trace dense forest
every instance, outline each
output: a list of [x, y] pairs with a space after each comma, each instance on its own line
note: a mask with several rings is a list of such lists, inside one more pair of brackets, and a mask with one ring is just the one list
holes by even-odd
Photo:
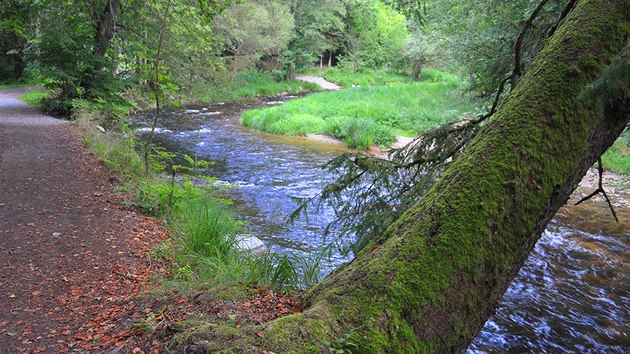
[[[629, 89], [630, 85], [630, 2], [626, 0], [498, 0], [457, 2], [442, 0], [0, 0], [0, 84], [38, 86], [21, 98], [49, 113], [75, 121], [85, 143], [119, 176], [128, 207], [159, 217], [172, 237], [154, 247], [151, 256], [169, 265], [157, 281], [160, 297], [210, 302], [217, 313], [175, 324], [164, 312], [143, 321], [138, 336], [165, 342], [167, 350], [179, 352], [399, 352], [464, 352], [475, 338], [559, 209], [567, 202], [586, 173], [597, 163], [599, 188], [580, 203], [599, 193], [616, 220], [617, 215], [602, 183], [603, 169], [630, 175]], [[155, 143], [162, 119], [180, 114], [220, 115], [211, 108], [226, 105], [238, 106], [239, 123], [251, 129], [287, 136], [330, 137], [343, 142], [344, 151], [325, 165], [334, 178], [315, 194], [291, 196], [295, 204], [292, 221], [328, 207], [336, 216], [324, 229], [339, 239], [314, 254], [242, 251], [243, 242], [260, 242], [231, 208], [230, 189], [238, 187], [212, 176], [214, 163]], [[219, 315], [228, 302], [266, 307], [270, 297], [279, 302], [265, 320], [241, 321], [242, 313]], [[352, 261], [325, 270], [323, 264], [332, 253], [351, 255]], [[340, 86], [330, 91], [303, 80], [306, 76], [326, 79]], [[142, 126], [132, 126], [133, 113], [145, 120]]]
[[[484, 1], [453, 4], [446, 1], [421, 2], [366, 0], [316, 1], [152, 1], [18, 1], [4, 0], [2, 10], [2, 80], [43, 80], [58, 96], [58, 109], [69, 110], [72, 99], [109, 100], [120, 99], [125, 90], [139, 87], [171, 97], [181, 92], [190, 93], [227, 87], [234, 88], [253, 71], [263, 72], [278, 80], [286, 79], [307, 68], [338, 66], [346, 69], [367, 71], [385, 69], [406, 73], [419, 80], [423, 66], [430, 64], [461, 74], [475, 91], [484, 96], [492, 95], [504, 77], [514, 69], [514, 47], [518, 40], [518, 66], [524, 71], [565, 8], [567, 1], [550, 1], [538, 11], [538, 2], [526, 1], [509, 2]], [[536, 8], [536, 15], [532, 22], [527, 19]], [[523, 23], [528, 26], [519, 37]]]

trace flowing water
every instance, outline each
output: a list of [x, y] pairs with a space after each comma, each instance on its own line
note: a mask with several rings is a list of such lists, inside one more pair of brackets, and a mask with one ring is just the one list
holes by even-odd
[[[495, 313], [469, 348], [469, 353], [535, 352], [628, 353], [630, 348], [630, 213], [627, 206], [618, 208], [621, 222], [616, 224], [601, 201], [593, 200], [580, 205], [562, 208], [505, 294]], [[332, 177], [319, 167], [345, 150], [341, 147], [301, 137], [285, 137], [256, 132], [240, 126], [239, 117], [243, 109], [278, 104], [292, 97], [281, 97], [248, 105], [218, 104], [167, 113], [160, 118], [155, 141], [168, 150], [214, 161], [210, 174], [235, 187], [228, 192], [238, 215], [249, 222], [249, 230], [278, 252], [316, 253], [330, 243], [323, 235], [324, 228], [333, 216], [332, 210], [324, 210], [290, 225], [286, 225], [286, 217], [296, 206], [292, 198], [315, 196]], [[150, 117], [138, 116], [132, 120], [138, 135], [143, 136], [149, 129]], [[333, 252], [330, 267], [349, 260], [348, 256]]]

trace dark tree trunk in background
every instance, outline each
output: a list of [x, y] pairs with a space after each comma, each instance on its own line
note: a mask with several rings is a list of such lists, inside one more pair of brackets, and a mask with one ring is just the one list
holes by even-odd
[[4, 26], [0, 27], [0, 82], [13, 82], [20, 79], [26, 66], [23, 55], [24, 49], [27, 43], [26, 39], [18, 35], [19, 27], [18, 23], [27, 23], [28, 10], [28, 6], [17, 1], [5, 1], [0, 6], [0, 22], [7, 21], [9, 24], [14, 23], [14, 25]]
[[428, 193], [353, 261], [339, 269], [306, 294], [303, 312], [269, 322], [264, 329], [263, 348], [277, 352], [301, 352], [324, 347], [323, 340], [333, 342], [349, 333], [359, 348], [356, 352], [376, 353], [423, 352], [448, 353], [464, 351], [492, 313], [498, 301], [530, 253], [549, 221], [568, 198], [586, 172], [619, 135], [628, 122], [628, 102], [611, 102], [603, 112], [601, 105], [580, 96], [585, 89], [606, 68], [627, 42], [630, 34], [630, 0], [581, 0], [563, 22], [498, 112]]
[[99, 17], [97, 20], [96, 27], [94, 55], [98, 57], [103, 57], [107, 52], [110, 42], [113, 37], [115, 28], [115, 20], [117, 11], [120, 4], [120, 0], [109, 0], [106, 1]]
[[425, 62], [423, 61], [415, 61], [413, 67], [413, 78], [415, 82], [420, 81], [422, 72], [423, 67], [424, 69]]

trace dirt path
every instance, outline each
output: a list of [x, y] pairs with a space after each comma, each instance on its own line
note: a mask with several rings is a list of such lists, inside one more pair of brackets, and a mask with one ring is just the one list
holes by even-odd
[[321, 77], [313, 76], [297, 76], [296, 79], [300, 81], [314, 83], [318, 85], [324, 89], [325, 90], [338, 90], [342, 89], [342, 87], [334, 83], [328, 81]]
[[145, 255], [152, 244], [163, 235], [157, 222], [127, 209], [121, 203], [122, 195], [113, 189], [115, 180], [95, 157], [85, 150], [71, 124], [43, 115], [16, 99], [23, 90], [14, 89], [0, 91], [0, 353], [77, 352], [108, 352], [116, 348], [133, 350], [137, 343], [128, 328], [134, 318], [144, 318], [152, 311], [134, 300], [151, 271]]

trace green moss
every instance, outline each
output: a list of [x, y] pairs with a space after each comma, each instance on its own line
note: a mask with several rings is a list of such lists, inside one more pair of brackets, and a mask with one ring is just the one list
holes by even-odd
[[209, 323], [199, 320], [190, 320], [179, 324], [180, 328], [182, 332], [176, 335], [168, 344], [168, 350], [175, 352], [206, 353], [212, 353], [216, 352], [227, 353], [243, 353], [249, 351], [252, 343], [251, 336], [246, 335], [239, 329], [232, 327], [213, 323]]
[[[389, 228], [384, 236], [375, 241], [350, 264], [343, 267], [306, 294], [303, 328], [309, 328], [313, 321], [334, 329], [338, 335], [349, 328], [356, 329], [362, 341], [358, 352], [461, 352], [490, 314], [493, 302], [500, 296], [537, 240], [546, 223], [572, 190], [571, 180], [589, 155], [589, 140], [600, 119], [598, 109], [578, 99], [580, 93], [612, 58], [625, 42], [629, 32], [622, 23], [628, 22], [627, 13], [600, 1], [580, 2], [542, 52], [502, 108], [471, 144], [464, 156], [460, 157], [426, 195]], [[312, 309], [329, 311], [332, 318], [310, 318]], [[283, 331], [282, 336], [297, 338]]]

